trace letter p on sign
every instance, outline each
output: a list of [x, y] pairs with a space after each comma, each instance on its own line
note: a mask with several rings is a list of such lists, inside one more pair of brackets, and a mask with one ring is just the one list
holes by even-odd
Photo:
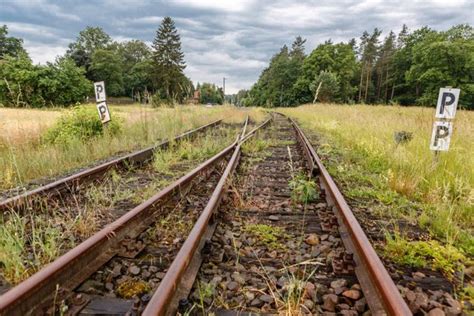
[[435, 118], [454, 119], [456, 111], [460, 93], [460, 89], [448, 88], [440, 88], [436, 111]]
[[105, 102], [106, 100], [105, 86], [104, 81], [100, 81], [102, 82], [98, 82], [94, 83], [94, 88], [96, 100], [97, 103], [101, 102]]

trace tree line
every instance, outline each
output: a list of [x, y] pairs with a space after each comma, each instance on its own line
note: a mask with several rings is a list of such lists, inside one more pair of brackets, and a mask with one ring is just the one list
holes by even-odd
[[8, 36], [8, 29], [6, 25], [0, 28], [0, 103], [6, 106], [29, 107], [37, 107], [57, 105], [68, 105], [86, 101], [88, 96], [93, 96], [92, 81], [105, 81], [108, 96], [127, 96], [139, 101], [151, 101], [156, 104], [182, 102], [193, 94], [194, 88], [192, 82], [184, 73], [186, 65], [181, 47], [181, 40], [173, 20], [169, 17], [165, 17], [158, 29], [151, 48], [142, 41], [134, 40], [119, 43], [115, 41], [100, 27], [87, 27], [81, 31], [74, 42], [70, 43], [64, 56], [58, 56], [55, 62], [49, 62], [45, 65], [34, 65], [23, 46], [22, 39]]
[[376, 28], [370, 33], [365, 31], [357, 42], [354, 38], [348, 42], [334, 43], [329, 39], [316, 47], [309, 55], [304, 55], [305, 40], [298, 35], [289, 49], [285, 44], [271, 59], [268, 66], [262, 72], [257, 82], [248, 90], [242, 90], [232, 97], [235, 103], [244, 106], [254, 105], [267, 107], [288, 106], [314, 102], [316, 98], [321, 102], [414, 105], [435, 106], [439, 88], [447, 86], [461, 88], [460, 106], [474, 110], [474, 30], [469, 24], [461, 24], [453, 27], [446, 31], [436, 31], [426, 26], [410, 32], [405, 24], [397, 36], [392, 30], [382, 39], [382, 31]]

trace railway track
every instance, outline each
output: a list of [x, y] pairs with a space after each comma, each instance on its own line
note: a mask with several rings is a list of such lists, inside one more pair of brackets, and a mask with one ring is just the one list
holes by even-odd
[[252, 313], [263, 314], [297, 314], [339, 313], [345, 315], [363, 314], [369, 310], [374, 315], [411, 315], [409, 310], [339, 191], [304, 134], [296, 123], [280, 115], [274, 115], [272, 125], [268, 120], [248, 133], [243, 129], [235, 142], [145, 202], [139, 205], [31, 277], [0, 297], [0, 313], [13, 315], [66, 313], [75, 314], [132, 314], [155, 315], [191, 314], [244, 315]]
[[33, 209], [43, 202], [62, 194], [77, 191], [78, 186], [85, 184], [94, 180], [100, 180], [109, 171], [113, 169], [123, 169], [135, 165], [143, 165], [148, 162], [153, 158], [154, 152], [168, 148], [170, 144], [174, 144], [187, 139], [191, 139], [200, 133], [220, 125], [222, 121], [221, 119], [191, 130], [187, 131], [171, 140], [165, 140], [158, 144], [111, 160], [75, 173], [40, 186], [12, 196], [0, 199], [0, 212], [11, 211], [19, 211], [23, 209]]

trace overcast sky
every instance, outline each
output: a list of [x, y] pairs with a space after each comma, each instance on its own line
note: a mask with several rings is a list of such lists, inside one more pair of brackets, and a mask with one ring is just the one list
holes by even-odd
[[169, 15], [174, 19], [180, 33], [187, 66], [185, 72], [195, 82], [212, 82], [222, 86], [222, 77], [227, 77], [226, 92], [233, 93], [242, 88], [248, 88], [254, 83], [272, 55], [284, 44], [289, 45], [298, 34], [307, 39], [306, 52], [310, 52], [318, 44], [330, 38], [334, 41], [346, 41], [354, 37], [358, 39], [363, 31], [379, 27], [386, 34], [391, 30], [398, 32], [404, 22], [411, 29], [426, 25], [439, 30], [444, 30], [455, 24], [464, 23], [474, 24], [474, 0], [434, 0], [428, 1], [406, 0], [395, 1], [389, 0], [341, 0], [292, 1], [288, 0], [269, 1], [245, 0], [180, 0], [162, 1], [140, 0], [64, 1], [34, 0], [0, 0], [0, 24], [7, 24], [11, 35], [23, 38], [25, 46], [34, 62], [54, 61], [55, 57], [65, 52], [68, 44], [75, 39], [78, 33], [87, 26], [100, 26], [117, 41], [140, 39], [150, 44], [163, 17]]

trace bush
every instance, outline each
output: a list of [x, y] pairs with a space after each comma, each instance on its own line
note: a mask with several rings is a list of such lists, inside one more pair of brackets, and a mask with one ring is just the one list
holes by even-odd
[[106, 124], [106, 127], [102, 124], [98, 116], [97, 110], [93, 108], [89, 108], [78, 106], [68, 111], [61, 117], [57, 123], [46, 132], [43, 139], [46, 143], [63, 144], [68, 144], [74, 140], [87, 141], [91, 140], [92, 138], [101, 136], [105, 133], [112, 135], [118, 134], [122, 129], [123, 124], [120, 118], [116, 117]]

